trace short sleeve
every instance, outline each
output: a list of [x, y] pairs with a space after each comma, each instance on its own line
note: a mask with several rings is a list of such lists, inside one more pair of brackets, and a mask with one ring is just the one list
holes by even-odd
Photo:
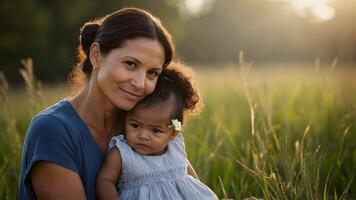
[[112, 137], [112, 138], [109, 144], [109, 150], [114, 147], [118, 148], [122, 157], [125, 157], [127, 153], [128, 153], [132, 150], [131, 149], [124, 138], [124, 135], [119, 135]]
[[123, 135], [116, 135], [118, 136], [113, 136], [111, 139], [110, 143], [109, 144], [109, 150], [114, 147], [117, 146], [117, 143], [122, 140], [123, 140]]
[[112, 138], [109, 144], [109, 150], [114, 147], [118, 149], [121, 157], [121, 161], [122, 169], [121, 167], [122, 172], [121, 176], [125, 176], [123, 175], [127, 174], [127, 170], [130, 169], [131, 161], [130, 161], [135, 155], [136, 154], [126, 142], [124, 135], [119, 135], [112, 137]]
[[74, 142], [72, 137], [74, 137], [65, 125], [64, 122], [56, 117], [49, 115], [41, 115], [32, 120], [32, 121], [27, 132], [23, 149], [24, 160], [25, 164], [22, 170], [23, 176], [21, 180], [23, 181], [27, 191], [31, 186], [29, 178], [29, 173], [33, 165], [38, 161], [45, 161], [56, 164], [71, 170], [77, 173], [79, 172], [79, 168], [76, 162], [76, 151]]

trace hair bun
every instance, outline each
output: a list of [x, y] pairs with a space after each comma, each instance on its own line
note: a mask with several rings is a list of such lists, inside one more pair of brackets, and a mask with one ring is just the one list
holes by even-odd
[[96, 23], [86, 23], [82, 28], [80, 38], [81, 44], [82, 46], [84, 51], [87, 52], [87, 50], [93, 42], [94, 40], [100, 25]]

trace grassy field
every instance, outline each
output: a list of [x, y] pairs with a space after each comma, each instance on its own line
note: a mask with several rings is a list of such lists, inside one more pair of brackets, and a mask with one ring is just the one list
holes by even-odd
[[[300, 66], [281, 65], [277, 68], [253, 66], [250, 68], [248, 63], [241, 62], [235, 65], [195, 70], [196, 79], [204, 100], [205, 106], [201, 114], [187, 119], [184, 132], [187, 151], [190, 160], [203, 182], [209, 185], [221, 198], [240, 199], [252, 196], [265, 199], [356, 199], [355, 177], [356, 163], [356, 69], [333, 65], [307, 64]], [[61, 85], [53, 86], [35, 84], [35, 80], [31, 78], [31, 72], [28, 70], [21, 73], [27, 81], [27, 88], [12, 89], [7, 86], [0, 74], [1, 92], [0, 111], [0, 199], [16, 199], [19, 174], [19, 167], [23, 138], [32, 115], [65, 96], [67, 87]]]

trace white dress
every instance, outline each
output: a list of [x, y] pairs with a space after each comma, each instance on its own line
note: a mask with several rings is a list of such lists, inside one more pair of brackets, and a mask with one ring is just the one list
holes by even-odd
[[217, 197], [211, 189], [198, 180], [187, 174], [187, 170], [188, 162], [184, 144], [183, 136], [179, 133], [175, 139], [170, 142], [165, 153], [158, 156], [145, 156], [137, 153], [126, 143], [123, 135], [113, 137], [110, 143], [110, 148], [115, 147], [116, 146], [120, 151], [122, 163], [121, 175], [117, 185], [118, 190], [118, 194], [121, 200], [176, 200], [213, 200], [218, 199]]

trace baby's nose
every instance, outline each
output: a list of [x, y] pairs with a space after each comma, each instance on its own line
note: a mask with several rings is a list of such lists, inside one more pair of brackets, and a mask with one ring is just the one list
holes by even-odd
[[150, 138], [150, 136], [148, 132], [144, 130], [142, 130], [138, 135], [139, 138], [143, 140], [149, 140]]

